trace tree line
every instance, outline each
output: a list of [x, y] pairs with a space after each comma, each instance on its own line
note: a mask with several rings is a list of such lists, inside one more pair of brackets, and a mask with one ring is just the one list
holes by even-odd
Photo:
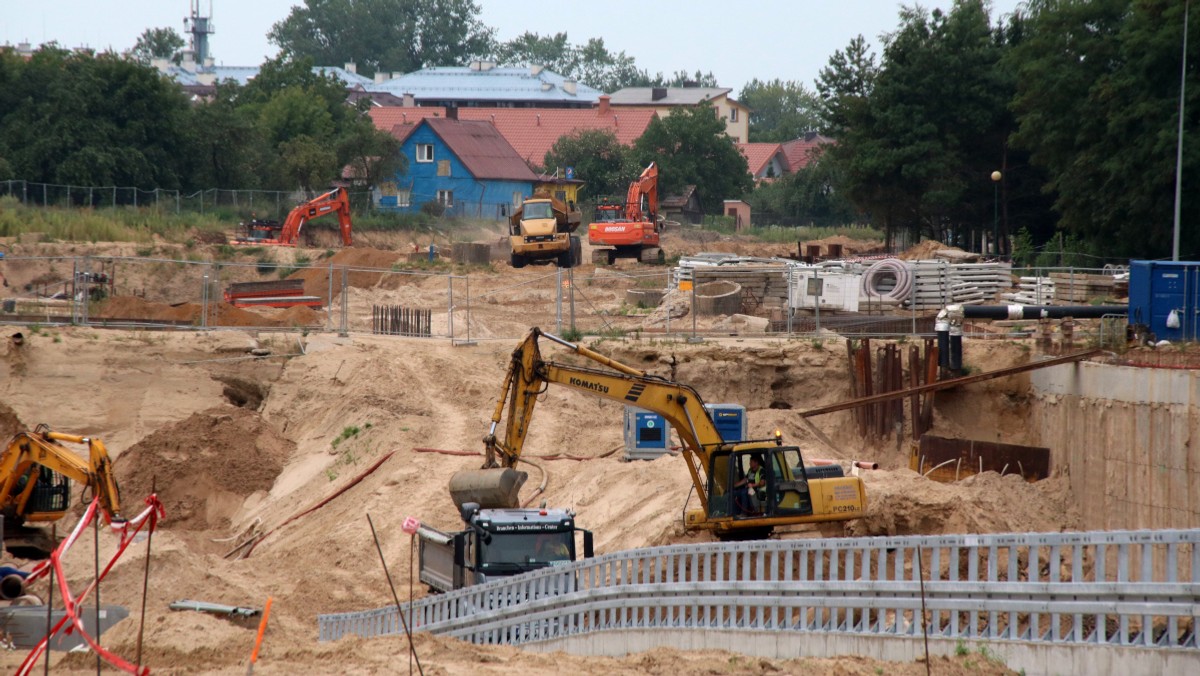
[[[831, 56], [812, 89], [797, 81], [751, 80], [736, 97], [751, 109], [750, 141], [779, 142], [817, 131], [836, 140], [805, 170], [753, 187], [744, 163], [710, 107], [682, 110], [656, 121], [630, 149], [608, 134], [587, 131], [562, 138], [543, 160], [546, 168], [574, 166], [592, 195], [619, 194], [648, 162], [659, 162], [664, 193], [695, 183], [710, 210], [722, 199], [743, 196], [777, 223], [829, 225], [868, 221], [894, 237], [931, 237], [968, 247], [998, 237], [1002, 254], [1010, 241], [1027, 250], [1051, 240], [1071, 243], [1083, 253], [1113, 257], [1162, 256], [1169, 252], [1174, 206], [1184, 6], [1175, 0], [1030, 0], [1012, 14], [993, 20], [987, 0], [957, 0], [948, 11], [902, 8], [899, 25], [874, 47], [860, 36]], [[268, 37], [282, 50], [248, 86], [221, 83], [212, 102], [190, 103], [178, 86], [138, 63], [111, 55], [85, 56], [50, 47], [26, 61], [0, 53], [0, 177], [85, 185], [119, 184], [185, 190], [203, 187], [286, 189], [323, 187], [348, 164], [364, 182], [397, 169], [394, 139], [375, 130], [362, 110], [345, 104], [345, 88], [333, 78], [312, 74], [311, 66], [355, 61], [363, 74], [492, 59], [505, 64], [539, 64], [607, 92], [634, 85], [717, 84], [711, 73], [681, 69], [668, 77], [638, 68], [632, 56], [608, 50], [599, 37], [574, 45], [565, 33], [527, 33], [503, 43], [479, 19], [479, 6], [471, 0], [307, 0], [274, 26]], [[1189, 42], [1183, 119], [1182, 212], [1184, 254], [1200, 256], [1199, 204], [1188, 196], [1196, 184], [1200, 122], [1200, 36]], [[141, 60], [176, 56], [183, 41], [167, 29], [149, 29], [131, 52]]]

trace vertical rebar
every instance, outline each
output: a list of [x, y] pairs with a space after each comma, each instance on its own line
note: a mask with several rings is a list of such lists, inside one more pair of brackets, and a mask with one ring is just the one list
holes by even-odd
[[573, 334], [575, 331], [575, 307], [574, 288], [573, 275], [574, 265], [567, 270], [568, 277], [569, 295], [570, 328]]
[[[152, 507], [147, 517], [149, 521], [149, 529], [147, 537], [147, 545], [145, 559], [141, 611], [136, 648], [136, 659], [135, 663], [141, 671], [146, 603], [148, 592], [152, 538], [157, 522], [157, 511]], [[156, 475], [152, 476], [151, 494], [156, 496]]]
[[412, 635], [410, 625], [405, 616], [401, 607], [396, 590], [386, 563], [378, 537], [371, 518], [368, 513], [366, 516], [379, 557], [397, 609], [397, 613], [403, 625], [409, 644], [411, 655], [415, 658], [419, 673], [423, 676], [423, 670], [419, 658], [412, 640]]
[[927, 675], [931, 674], [931, 667], [929, 658], [928, 639], [928, 628], [926, 620], [926, 601], [924, 579], [921, 560], [921, 547], [915, 547], [917, 573], [919, 578], [922, 608], [921, 624], [924, 642], [925, 660]]

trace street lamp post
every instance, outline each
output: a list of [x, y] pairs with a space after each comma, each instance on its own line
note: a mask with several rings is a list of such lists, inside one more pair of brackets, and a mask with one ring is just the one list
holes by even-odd
[[998, 204], [998, 187], [1002, 177], [1002, 173], [998, 170], [992, 172], [990, 176], [994, 186], [994, 208], [993, 231], [993, 255], [1000, 256], [999, 233]]

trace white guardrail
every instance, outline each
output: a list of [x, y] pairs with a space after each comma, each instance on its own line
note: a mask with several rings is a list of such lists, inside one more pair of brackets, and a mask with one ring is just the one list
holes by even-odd
[[[810, 539], [670, 546], [620, 552], [418, 600], [410, 610], [413, 629], [452, 636], [478, 644], [522, 644], [609, 630], [657, 628], [831, 633], [920, 637], [923, 605], [930, 637], [1032, 642], [1198, 649], [1196, 630], [1200, 616], [1200, 529], [1183, 530]], [[370, 637], [404, 632], [395, 606], [369, 611], [318, 616], [320, 641], [332, 641], [348, 634]]]

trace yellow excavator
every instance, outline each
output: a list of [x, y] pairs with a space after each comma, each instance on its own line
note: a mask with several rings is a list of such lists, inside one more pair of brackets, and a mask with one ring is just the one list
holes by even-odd
[[[78, 482], [99, 497], [101, 507], [110, 521], [120, 521], [119, 489], [113, 474], [113, 466], [103, 442], [99, 439], [52, 431], [42, 423], [32, 432], [17, 432], [0, 454], [0, 512], [4, 517], [4, 546], [12, 555], [33, 559], [46, 558], [57, 544], [47, 531], [25, 524], [55, 522], [64, 517], [70, 507], [71, 481]], [[86, 461], [63, 443], [86, 445], [88, 452]]]
[[[701, 508], [684, 515], [687, 528], [713, 530], [718, 537], [731, 539], [767, 537], [778, 526], [851, 520], [863, 515], [867, 500], [861, 478], [844, 476], [840, 466], [805, 467], [800, 448], [784, 445], [778, 431], [772, 439], [725, 443], [709, 415], [699, 394], [690, 387], [629, 366], [534, 327], [513, 353], [485, 442], [485, 467], [452, 475], [449, 488], [456, 499], [487, 503], [495, 507], [515, 506], [524, 473], [516, 470], [538, 397], [552, 384], [658, 413], [677, 431]], [[601, 365], [607, 369], [574, 366], [544, 360], [539, 349], [540, 336]], [[752, 501], [743, 479], [755, 471], [751, 462], [756, 459], [765, 483]], [[504, 440], [497, 439], [496, 431], [505, 417]]]

